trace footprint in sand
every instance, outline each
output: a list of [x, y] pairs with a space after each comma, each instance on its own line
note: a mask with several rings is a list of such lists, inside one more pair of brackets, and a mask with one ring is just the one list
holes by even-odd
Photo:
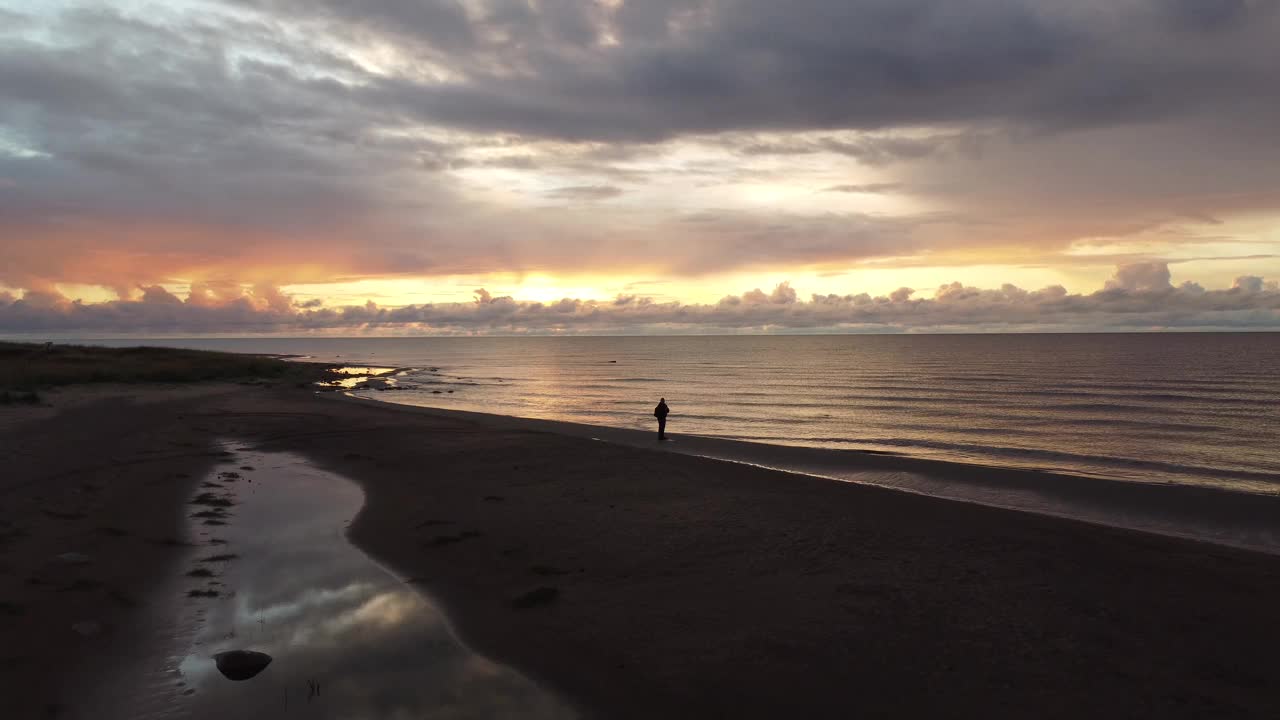
[[47, 516], [58, 519], [69, 520], [78, 520], [83, 519], [87, 516], [83, 513], [75, 512], [63, 512], [46, 509], [41, 511]]
[[482, 536], [483, 532], [468, 530], [456, 535], [438, 535], [425, 545], [429, 547], [439, 547], [458, 543], [468, 539]]
[[430, 519], [421, 522], [414, 526], [414, 529], [444, 525], [454, 524], [453, 521]]
[[543, 586], [524, 593], [511, 600], [512, 609], [530, 609], [545, 606], [553, 603], [559, 598], [560, 592], [558, 588], [547, 586]]
[[13, 616], [20, 616], [25, 614], [26, 610], [25, 606], [17, 603], [6, 601], [0, 601], [0, 615]]
[[206, 563], [213, 562], [228, 562], [239, 558], [238, 554], [229, 553], [225, 553], [208, 556], [197, 561]]

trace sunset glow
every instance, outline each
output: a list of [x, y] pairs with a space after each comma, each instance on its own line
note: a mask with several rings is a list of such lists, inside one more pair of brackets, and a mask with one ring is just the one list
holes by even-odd
[[[272, 331], [309, 326], [305, 310], [473, 303], [478, 291], [526, 304], [644, 302], [714, 308], [724, 298], [788, 283], [801, 305], [815, 295], [887, 297], [902, 287], [918, 302], [957, 282], [982, 290], [1064, 288], [1068, 295], [1092, 296], [1128, 265], [1167, 269], [1171, 282], [1132, 291], [1259, 289], [1260, 297], [1204, 315], [1055, 318], [1045, 327], [1278, 327], [1280, 160], [1272, 135], [1280, 113], [1271, 84], [1280, 18], [1272, 3], [1239, 3], [1216, 15], [1135, 0], [1107, 12], [1049, 2], [971, 3], [962, 34], [945, 7], [928, 2], [807, 3], [780, 16], [772, 3], [635, 2], [527, 3], [305, 3], [288, 0], [91, 3], [0, 0], [0, 332], [179, 332]], [[357, 313], [326, 332], [456, 332], [425, 320], [371, 325]], [[901, 330], [902, 317], [850, 317], [820, 327]], [[235, 304], [275, 314], [212, 317], [172, 309]], [[674, 330], [760, 331], [763, 327], [727, 317]], [[554, 321], [526, 327], [491, 319], [472, 329], [496, 333], [552, 330]], [[645, 330], [619, 320], [558, 329], [598, 332]], [[953, 319], [981, 330], [994, 318]], [[171, 303], [165, 314], [131, 304]], [[756, 46], [762, 27], [777, 45]], [[1019, 312], [1019, 328], [1039, 326]]]

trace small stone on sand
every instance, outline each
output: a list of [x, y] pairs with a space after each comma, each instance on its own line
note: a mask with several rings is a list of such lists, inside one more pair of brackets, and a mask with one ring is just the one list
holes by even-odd
[[548, 605], [556, 601], [559, 595], [559, 590], [554, 587], [548, 587], [544, 586], [531, 590], [516, 597], [511, 603], [512, 607], [518, 609], [528, 609]]

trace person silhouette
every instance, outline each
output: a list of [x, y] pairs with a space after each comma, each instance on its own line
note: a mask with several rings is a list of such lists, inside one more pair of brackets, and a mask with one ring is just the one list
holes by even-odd
[[659, 403], [655, 408], [653, 413], [658, 421], [658, 437], [659, 441], [666, 440], [665, 431], [666, 420], [669, 413], [669, 408], [665, 402], [665, 398], [661, 398]]

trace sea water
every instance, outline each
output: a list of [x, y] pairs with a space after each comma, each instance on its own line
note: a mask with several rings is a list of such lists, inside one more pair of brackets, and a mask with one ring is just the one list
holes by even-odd
[[289, 338], [166, 340], [153, 343], [236, 351], [303, 355], [320, 360], [403, 368], [392, 391], [364, 390], [360, 394], [392, 402], [647, 430], [656, 428], [651, 409], [664, 396], [671, 408], [669, 433], [842, 450], [871, 450], [966, 463], [1042, 470], [1110, 480], [1209, 487], [1251, 493], [1280, 494], [1280, 334], [918, 335], [645, 337]]

